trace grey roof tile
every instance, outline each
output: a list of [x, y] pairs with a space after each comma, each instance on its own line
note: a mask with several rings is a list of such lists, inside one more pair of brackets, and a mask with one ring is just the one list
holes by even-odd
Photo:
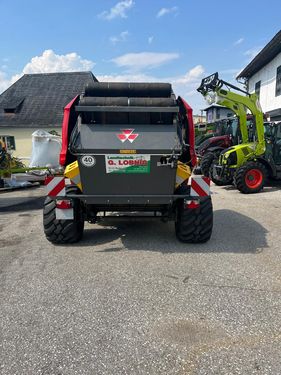
[[[60, 127], [62, 123], [63, 113], [63, 109], [67, 103], [84, 90], [86, 84], [91, 83], [97, 80], [91, 72], [67, 72], [63, 73], [52, 73], [26, 74], [17, 81], [0, 95], [0, 127], [26, 128], [31, 127], [45, 128], [52, 127]], [[15, 113], [5, 113], [10, 110], [15, 110]]]

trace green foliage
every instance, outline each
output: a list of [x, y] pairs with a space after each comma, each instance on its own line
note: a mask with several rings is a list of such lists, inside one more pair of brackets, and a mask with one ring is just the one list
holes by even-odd
[[61, 136], [57, 131], [53, 129], [54, 130], [47, 131], [51, 134], [57, 136]]
[[10, 169], [21, 168], [25, 168], [25, 165], [19, 158], [11, 156], [9, 153], [2, 149], [0, 153], [0, 172], [1, 170], [3, 175], [7, 177], [10, 173], [9, 171]]

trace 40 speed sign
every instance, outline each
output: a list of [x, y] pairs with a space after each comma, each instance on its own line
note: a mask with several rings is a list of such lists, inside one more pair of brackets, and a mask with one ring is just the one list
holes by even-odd
[[81, 159], [81, 163], [86, 167], [92, 167], [96, 164], [96, 160], [94, 156], [90, 155], [84, 155]]

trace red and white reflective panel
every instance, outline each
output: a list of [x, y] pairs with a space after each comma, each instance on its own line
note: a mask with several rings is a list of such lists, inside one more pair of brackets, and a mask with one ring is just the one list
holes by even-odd
[[118, 134], [117, 135], [118, 139], [123, 143], [127, 140], [131, 141], [129, 142], [131, 143], [137, 138], [139, 134], [135, 133], [133, 133], [134, 131], [134, 129], [121, 129], [122, 133]]
[[65, 188], [65, 178], [63, 177], [59, 177], [48, 176], [45, 180], [45, 186], [47, 191], [47, 195], [53, 197], [60, 196], [64, 196], [66, 195]]
[[191, 187], [190, 194], [192, 196], [197, 196], [202, 197], [209, 196], [210, 194], [210, 179], [207, 177], [199, 175], [195, 175], [190, 178], [191, 182], [190, 183]]

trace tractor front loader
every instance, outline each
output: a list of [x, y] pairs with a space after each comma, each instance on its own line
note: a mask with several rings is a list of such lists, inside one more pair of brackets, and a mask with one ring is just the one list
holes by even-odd
[[[229, 83], [218, 78], [218, 72], [212, 75], [203, 79], [198, 90], [209, 102], [215, 102], [233, 109], [235, 105], [239, 114], [239, 118], [243, 117], [241, 130], [243, 143], [231, 147], [221, 152], [218, 162], [213, 165], [213, 175], [218, 180], [225, 181], [234, 179], [235, 186], [243, 193], [255, 193], [260, 191], [264, 186], [267, 178], [270, 173], [272, 174], [272, 169], [265, 156], [266, 145], [265, 141], [263, 115], [256, 93], [251, 94]], [[256, 131], [256, 139], [252, 142], [248, 142], [248, 132], [246, 122], [246, 111], [247, 109], [252, 113]], [[246, 95], [239, 94], [230, 90], [231, 89], [241, 92]]]
[[248, 139], [247, 118], [247, 114], [245, 108], [242, 104], [233, 102], [224, 98], [221, 104], [231, 109], [236, 115], [236, 117], [221, 120], [227, 124], [226, 130], [224, 135], [211, 137], [201, 144], [196, 150], [198, 163], [201, 168], [203, 175], [211, 177], [214, 183], [218, 185], [226, 185], [232, 182], [233, 179], [231, 175], [225, 179], [219, 178], [218, 180], [213, 172], [213, 165], [217, 163], [220, 153], [224, 150], [241, 142], [246, 143], [250, 140]]

